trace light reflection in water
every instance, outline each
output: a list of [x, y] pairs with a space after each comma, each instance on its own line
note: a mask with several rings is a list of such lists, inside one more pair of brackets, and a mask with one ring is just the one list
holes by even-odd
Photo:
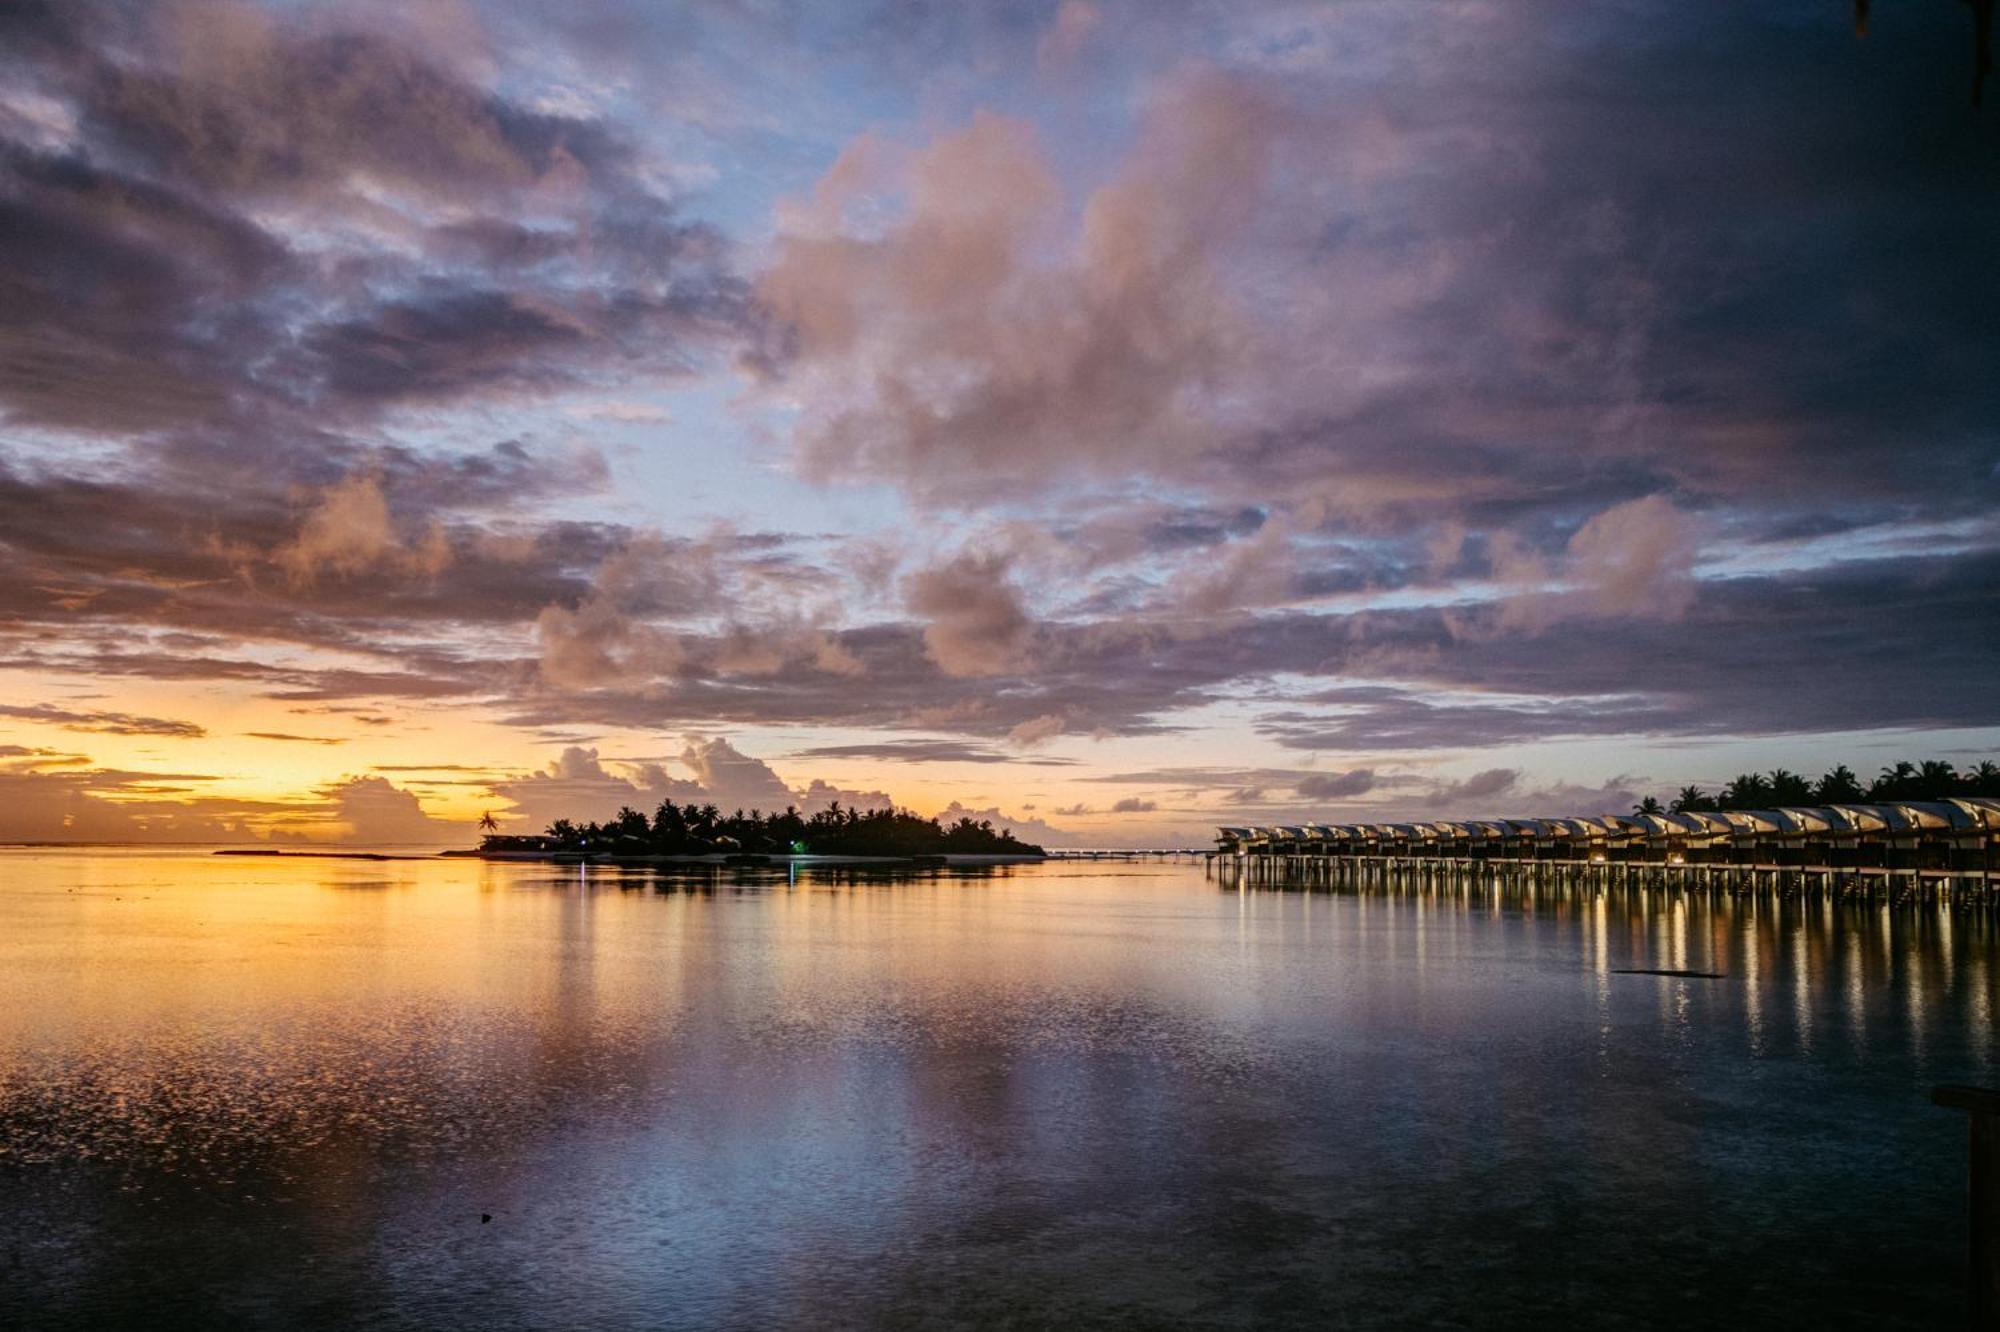
[[1793, 1010], [1799, 1048], [1810, 1054], [1812, 1045], [1814, 1006], [1814, 960], [1810, 953], [1810, 936], [1801, 921], [1788, 930], [1791, 959]]
[[1965, 990], [1970, 1026], [1969, 1049], [1979, 1076], [1975, 1081], [1983, 1085], [1992, 1078], [1993, 1009], [1994, 1003], [1992, 957], [1976, 946], [1967, 953]]
[[1905, 941], [1902, 959], [1902, 991], [1907, 1013], [1906, 1021], [1912, 1053], [1920, 1065], [1925, 1057], [1928, 1016], [1926, 993], [1925, 941], [1919, 930], [1915, 929], [1916, 917], [1896, 921]]
[[1742, 923], [1738, 941], [1740, 950], [1739, 955], [1745, 984], [1743, 989], [1749, 1050], [1753, 1056], [1762, 1057], [1768, 1052], [1763, 1011], [1764, 977], [1766, 970], [1760, 936], [1760, 901], [1753, 896], [1744, 900], [1741, 906]]
[[1843, 949], [1844, 961], [1843, 1014], [1853, 1048], [1861, 1050], [1866, 1048], [1866, 1013], [1868, 996], [1863, 951], [1859, 946]]
[[[908, 1322], [1434, 1324], [1690, 1320], [1715, 1307], [1782, 1323], [1937, 1324], [1956, 1312], [1963, 1125], [1926, 1104], [1929, 1083], [1991, 1076], [1995, 928], [1991, 916], [1671, 892], [1581, 892], [1550, 884], [1299, 894], [1204, 879], [1198, 867], [1057, 865], [974, 876], [675, 875], [447, 862], [229, 861], [206, 856], [12, 854], [0, 869], [0, 1325], [212, 1324], [634, 1327]], [[1634, 966], [1724, 972], [1724, 980], [1617, 974]]]

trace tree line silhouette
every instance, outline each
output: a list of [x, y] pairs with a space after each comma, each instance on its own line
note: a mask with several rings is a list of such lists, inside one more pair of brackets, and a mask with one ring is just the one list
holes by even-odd
[[[737, 853], [908, 856], [947, 854], [1041, 855], [1043, 848], [1018, 840], [1009, 828], [995, 828], [991, 821], [962, 817], [948, 826], [905, 809], [858, 810], [835, 803], [807, 818], [794, 807], [768, 815], [757, 809], [725, 815], [714, 805], [679, 804], [664, 801], [650, 818], [629, 806], [604, 823], [559, 819], [549, 826], [542, 849], [619, 854], [696, 855]], [[487, 850], [519, 849], [538, 839], [488, 835]]]
[[1957, 796], [2000, 796], [2000, 766], [1987, 760], [1961, 773], [1947, 760], [1928, 760], [1918, 763], [1903, 761], [1884, 767], [1873, 781], [1864, 785], [1848, 765], [1839, 765], [1814, 780], [1783, 768], [1737, 775], [1713, 795], [1692, 784], [1683, 788], [1666, 807], [1649, 795], [1633, 808], [1637, 814], [1703, 812], [1915, 800], [1937, 800]]

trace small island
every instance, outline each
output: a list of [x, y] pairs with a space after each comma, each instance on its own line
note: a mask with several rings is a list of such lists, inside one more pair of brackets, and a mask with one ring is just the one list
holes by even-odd
[[489, 833], [475, 851], [461, 853], [492, 859], [551, 859], [619, 862], [700, 861], [731, 863], [803, 862], [990, 863], [1045, 858], [1044, 848], [1018, 840], [1009, 829], [964, 816], [948, 826], [905, 809], [853, 809], [836, 803], [807, 817], [794, 808], [770, 814], [754, 809], [724, 816], [716, 806], [663, 802], [650, 818], [629, 806], [604, 823], [557, 820], [541, 835]]

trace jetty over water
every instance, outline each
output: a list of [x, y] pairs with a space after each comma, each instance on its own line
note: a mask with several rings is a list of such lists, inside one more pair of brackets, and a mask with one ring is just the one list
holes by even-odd
[[2000, 904], [2000, 798], [1963, 797], [1940, 800], [1731, 811], [1371, 824], [1318, 824], [1219, 828], [1214, 862], [1247, 879], [1302, 880], [1340, 886], [1464, 876], [1498, 881], [1526, 876], [1577, 884], [1673, 884], [1734, 890], [1821, 891], [1833, 894], [1899, 897], [1920, 894]]

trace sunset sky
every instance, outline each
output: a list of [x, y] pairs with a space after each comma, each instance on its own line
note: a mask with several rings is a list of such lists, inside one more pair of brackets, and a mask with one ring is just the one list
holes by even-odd
[[1835, 0], [1727, 5], [1471, 0], [961, 3], [12, 3], [0, 5], [0, 839], [466, 841], [484, 810], [518, 832], [671, 797], [761, 808], [842, 801], [983, 812], [1051, 844], [1201, 843], [1216, 823], [1591, 812], [1749, 768], [1993, 757], [2000, 729], [2000, 95], [1972, 106], [1972, 10], [1944, 0], [1876, 6], [1865, 37]]

